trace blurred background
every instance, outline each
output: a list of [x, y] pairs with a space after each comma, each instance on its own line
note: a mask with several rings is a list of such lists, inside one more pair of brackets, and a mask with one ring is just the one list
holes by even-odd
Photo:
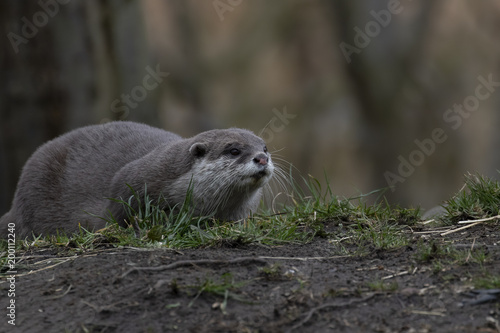
[[0, 2], [0, 21], [4, 30], [0, 50], [0, 215], [8, 210], [22, 166], [40, 144], [76, 127], [116, 120], [140, 121], [188, 136], [213, 128], [242, 127], [253, 130], [267, 140], [270, 151], [292, 164], [304, 176], [311, 175], [324, 182], [326, 174], [335, 195], [350, 196], [392, 186], [385, 194], [391, 203], [428, 208], [439, 204], [460, 190], [465, 172], [478, 172], [497, 179], [500, 166], [500, 119], [498, 110], [500, 105], [500, 2], [456, 0], [425, 1], [397, 0], [290, 0], [286, 1], [242, 0], [54, 0], [28, 1], [6, 0]]

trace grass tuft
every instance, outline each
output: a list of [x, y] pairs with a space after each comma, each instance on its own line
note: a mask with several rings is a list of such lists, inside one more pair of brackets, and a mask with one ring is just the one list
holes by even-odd
[[397, 282], [385, 282], [382, 280], [374, 280], [376, 281], [368, 282], [367, 285], [368, 289], [372, 291], [385, 292], [394, 292], [398, 290], [399, 286]]
[[[327, 181], [322, 187], [321, 182], [311, 176], [302, 179], [303, 185], [291, 182], [290, 203], [282, 206], [279, 213], [264, 212], [239, 221], [231, 222], [218, 221], [210, 216], [195, 216], [192, 206], [192, 189], [190, 188], [183, 203], [175, 207], [167, 207], [164, 198], [154, 198], [149, 195], [146, 187], [140, 192], [130, 187], [132, 194], [128, 199], [109, 199], [122, 205], [130, 225], [126, 228], [120, 227], [113, 217], [100, 217], [107, 221], [107, 226], [95, 232], [90, 232], [82, 228], [73, 235], [58, 234], [53, 236], [23, 242], [20, 248], [26, 250], [33, 247], [54, 247], [79, 253], [92, 250], [100, 247], [119, 246], [183, 248], [218, 247], [239, 247], [251, 244], [261, 244], [271, 246], [283, 244], [304, 244], [316, 237], [335, 239], [340, 235], [349, 238], [348, 244], [364, 248], [389, 249], [406, 245], [408, 241], [402, 230], [419, 221], [419, 209], [392, 208], [383, 198], [384, 189], [351, 198], [342, 198], [335, 195]], [[376, 204], [368, 205], [364, 199], [377, 195]]]
[[236, 282], [233, 277], [231, 273], [224, 273], [221, 277], [221, 281], [217, 282], [210, 279], [209, 278], [197, 285], [187, 286], [196, 290], [196, 295], [191, 301], [188, 306], [192, 306], [197, 299], [203, 294], [212, 294], [218, 296], [222, 296], [223, 300], [218, 306], [224, 314], [226, 313], [227, 305], [229, 298], [240, 302], [247, 303], [251, 303], [250, 301], [241, 296], [238, 292], [242, 287], [249, 283], [246, 281], [242, 281]]
[[[419, 209], [408, 209], [390, 206], [383, 198], [384, 189], [351, 198], [342, 198], [334, 195], [330, 185], [322, 186], [320, 181], [310, 176], [302, 179], [303, 186], [291, 181], [290, 203], [283, 205], [279, 213], [264, 212], [239, 221], [231, 222], [219, 221], [209, 216], [195, 216], [192, 206], [192, 190], [188, 191], [185, 201], [181, 205], [174, 207], [166, 207], [164, 198], [153, 198], [149, 196], [146, 188], [140, 193], [131, 187], [132, 195], [127, 199], [109, 199], [122, 205], [130, 225], [126, 228], [120, 227], [112, 216], [105, 218], [108, 226], [95, 232], [90, 232], [82, 228], [77, 233], [70, 235], [60, 234], [25, 242], [19, 247], [24, 250], [34, 247], [54, 247], [78, 253], [92, 250], [100, 247], [119, 246], [183, 248], [218, 247], [240, 247], [250, 244], [260, 244], [270, 246], [285, 244], [305, 244], [317, 236], [335, 241], [343, 237], [347, 237], [346, 245], [361, 249], [358, 254], [368, 249], [390, 249], [408, 245], [408, 235], [402, 231], [419, 221]], [[366, 197], [377, 195], [376, 203], [370, 205], [365, 202]], [[336, 251], [336, 246], [332, 244], [332, 250]]]
[[477, 175], [468, 174], [465, 178], [465, 184], [463, 189], [452, 198], [445, 203], [446, 214], [442, 219], [444, 223], [450, 225], [462, 220], [472, 220], [490, 217], [499, 215], [500, 211], [500, 185], [498, 181], [476, 174]]
[[473, 279], [473, 284], [476, 289], [500, 289], [500, 276], [498, 275], [492, 275], [488, 274], [484, 277], [480, 277]]

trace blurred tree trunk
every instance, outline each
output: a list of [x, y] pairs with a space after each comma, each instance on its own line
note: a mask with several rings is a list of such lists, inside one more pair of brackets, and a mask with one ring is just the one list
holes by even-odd
[[60, 85], [57, 79], [57, 63], [54, 51], [54, 41], [50, 29], [26, 27], [24, 36], [21, 30], [25, 21], [32, 22], [33, 15], [41, 10], [37, 2], [33, 1], [19, 1], [12, 0], [0, 2], [0, 16], [6, 30], [4, 35], [10, 38], [1, 38], [2, 60], [2, 76], [0, 94], [0, 183], [0, 214], [8, 209], [17, 181], [22, 166], [32, 152], [44, 141], [59, 134], [65, 119], [65, 87]]
[[[183, 0], [173, 0], [164, 3], [161, 9], [170, 12], [165, 16], [170, 18], [170, 25], [175, 30], [174, 37], [177, 46], [176, 50], [163, 50], [166, 55], [161, 63], [172, 74], [163, 88], [169, 101], [168, 105], [163, 116], [165, 125], [171, 129], [183, 132], [187, 135], [193, 135], [217, 127], [210, 115], [210, 105], [205, 94], [206, 87], [210, 82], [210, 68], [204, 60], [200, 34], [201, 25], [194, 9], [199, 4]], [[189, 124], [188, 128], [177, 128], [174, 119], [183, 119], [183, 123]]]
[[[107, 120], [128, 119], [154, 124], [158, 123], [155, 98], [158, 93], [144, 88], [144, 77], [158, 65], [150, 61], [143, 26], [142, 14], [139, 1], [72, 1], [67, 4], [61, 4], [57, 1], [47, 2], [31, 1], [0, 1], [0, 22], [4, 23], [4, 35], [9, 38], [2, 38], [0, 56], [2, 77], [0, 95], [0, 214], [8, 211], [22, 166], [37, 147], [46, 141], [74, 128]], [[116, 99], [120, 104], [124, 95], [130, 95], [135, 86], [137, 91], [146, 92], [127, 114], [113, 112], [112, 104]]]
[[[166, 67], [162, 66], [159, 59], [151, 59], [151, 53], [145, 33], [144, 18], [140, 1], [136, 0], [123, 1], [119, 0], [89, 2], [90, 18], [94, 17], [93, 21], [89, 28], [93, 30], [91, 37], [95, 46], [96, 66], [97, 73], [104, 73], [96, 83], [98, 101], [97, 109], [101, 120], [106, 117], [115, 120], [130, 120], [142, 122], [152, 125], [159, 125], [158, 106], [159, 95], [169, 79]], [[99, 28], [95, 29], [96, 24]]]
[[[414, 42], [398, 52], [391, 52], [391, 40], [396, 38], [399, 27], [396, 16], [401, 14], [392, 14], [390, 25], [380, 28], [381, 32], [372, 38], [368, 46], [360, 48], [360, 52], [351, 54], [351, 62], [345, 61], [345, 69], [351, 90], [363, 116], [360, 133], [360, 155], [367, 155], [367, 159], [372, 165], [372, 188], [386, 188], [388, 184], [384, 176], [387, 171], [396, 172], [398, 154], [409, 154], [408, 143], [412, 144], [414, 139], [419, 139], [418, 135], [428, 135], [435, 126], [435, 111], [430, 107], [420, 110], [423, 114], [418, 118], [422, 123], [409, 125], [404, 119], [400, 102], [405, 96], [404, 89], [410, 87], [420, 91], [424, 90], [414, 78], [422, 56], [429, 26], [429, 18], [436, 2], [429, 1], [423, 4], [410, 32]], [[357, 27], [364, 31], [367, 23], [375, 20], [370, 12], [383, 10], [387, 11], [387, 3], [383, 2], [376, 4], [370, 1], [354, 2], [336, 0], [328, 3], [335, 19], [331, 21], [340, 41], [355, 46], [356, 32], [353, 27]], [[394, 196], [389, 191], [387, 196], [394, 202], [406, 200], [400, 192]], [[423, 103], [430, 106], [434, 104], [427, 100]], [[371, 46], [377, 42], [377, 48]], [[409, 133], [408, 128], [413, 129]]]

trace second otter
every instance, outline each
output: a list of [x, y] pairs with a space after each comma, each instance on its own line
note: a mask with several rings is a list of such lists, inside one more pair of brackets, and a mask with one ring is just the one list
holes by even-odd
[[100, 217], [113, 216], [119, 224], [125, 225], [126, 214], [121, 205], [107, 198], [120, 198], [126, 200], [132, 195], [128, 184], [143, 197], [145, 188], [151, 199], [164, 198], [169, 208], [182, 204], [191, 185], [193, 208], [198, 215], [210, 215], [223, 220], [236, 220], [246, 217], [257, 209], [262, 193], [262, 189], [272, 177], [274, 168], [270, 155], [263, 140], [247, 130], [234, 128], [223, 130], [211, 130], [190, 138], [184, 139], [173, 133], [134, 122], [113, 122], [105, 124], [85, 127], [73, 131], [46, 143], [37, 150], [24, 166], [11, 208], [0, 220], [0, 237], [6, 238], [8, 225], [15, 225], [17, 238], [41, 234], [54, 234], [58, 231], [77, 232], [79, 225], [91, 231], [104, 227], [105, 223]]

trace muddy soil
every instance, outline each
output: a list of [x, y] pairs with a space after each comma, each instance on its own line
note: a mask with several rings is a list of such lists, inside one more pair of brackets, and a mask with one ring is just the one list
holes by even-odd
[[[368, 249], [364, 255], [342, 255], [338, 242], [318, 237], [306, 245], [293, 244], [280, 246], [240, 245], [234, 242], [222, 243], [220, 247], [189, 250], [114, 248], [105, 244], [92, 252], [74, 255], [65, 248], [30, 250], [17, 264], [18, 275], [15, 279], [15, 298], [8, 298], [9, 284], [3, 276], [0, 285], [1, 332], [500, 332], [498, 321], [500, 315], [499, 302], [494, 298], [486, 302], [477, 301], [471, 279], [486, 272], [500, 276], [500, 227], [490, 224], [485, 224], [442, 237], [439, 233], [412, 233], [410, 245], [394, 250]], [[474, 263], [472, 259], [459, 262], [448, 261], [442, 268], [433, 260], [423, 262], [418, 259], [419, 244], [431, 241], [441, 242], [445, 239], [464, 251], [481, 248], [488, 258], [484, 264]], [[10, 299], [15, 299], [15, 326], [8, 324], [7, 307]], [[377, 281], [383, 281], [383, 287], [374, 287]], [[350, 244], [346, 249], [354, 251], [355, 244]]]

